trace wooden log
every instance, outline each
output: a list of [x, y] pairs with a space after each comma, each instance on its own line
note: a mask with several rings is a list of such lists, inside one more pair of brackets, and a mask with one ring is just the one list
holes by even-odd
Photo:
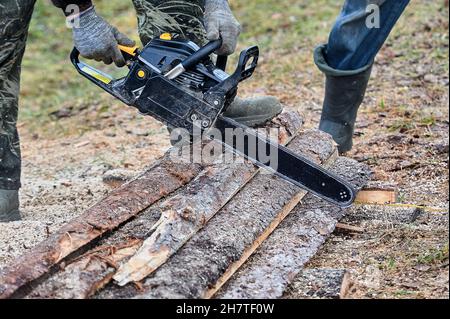
[[[114, 280], [122, 286], [130, 282], [140, 281], [152, 273], [168, 260], [176, 252], [196, 233], [248, 182], [259, 172], [258, 168], [249, 164], [241, 163], [223, 164], [223, 159], [219, 159], [220, 164], [207, 169], [192, 183], [182, 192], [164, 203], [161, 207], [161, 217], [159, 221], [154, 227], [155, 231], [143, 244], [138, 253], [129, 260], [126, 264], [122, 265], [114, 276]], [[302, 121], [296, 112], [284, 112], [274, 120], [271, 127], [277, 126], [282, 129], [278, 137], [278, 143], [285, 145], [299, 132]]]
[[142, 240], [132, 239], [127, 244], [120, 247], [116, 246], [101, 246], [77, 259], [73, 261], [61, 271], [57, 273], [48, 280], [43, 282], [28, 295], [27, 298], [52, 299], [85, 299], [90, 297], [110, 282], [120, 262], [134, 255], [142, 244]]
[[161, 219], [154, 227], [155, 231], [143, 244], [137, 253], [126, 263], [120, 267], [113, 279], [123, 286], [128, 283], [142, 280], [161, 266], [175, 253], [217, 213], [245, 184], [253, 178], [258, 171], [253, 165], [245, 164], [231, 164], [229, 165], [217, 165], [207, 169], [183, 191], [165, 202], [161, 207]]
[[[248, 163], [242, 163], [223, 164], [218, 157], [218, 163], [207, 167], [189, 184], [171, 197], [143, 212], [134, 220], [125, 225], [100, 242], [101, 247], [88, 252], [84, 257], [69, 265], [62, 271], [35, 287], [28, 297], [33, 298], [88, 298], [97, 290], [109, 282], [119, 267], [126, 263], [132, 255], [119, 254], [122, 258], [118, 259], [111, 251], [115, 251], [116, 247], [129, 247], [134, 239], [140, 243], [132, 246], [141, 250], [137, 255], [140, 261], [145, 260], [136, 268], [131, 260], [132, 268], [145, 272], [155, 270], [173, 254], [187, 241], [260, 170]], [[297, 112], [286, 111], [274, 120], [270, 126], [281, 128], [278, 142], [285, 144], [299, 132], [302, 121]], [[93, 264], [99, 271], [92, 273]], [[110, 262], [112, 258], [115, 262], [113, 267]], [[146, 243], [141, 247], [142, 242]]]
[[[252, 164], [225, 164], [208, 167], [193, 181], [184, 189], [170, 198], [164, 201], [149, 214], [154, 214], [157, 209], [157, 219], [152, 218], [146, 220], [147, 231], [145, 235], [139, 235], [143, 230], [131, 231], [129, 226], [125, 231], [128, 236], [123, 236], [122, 240], [112, 240], [103, 244], [103, 249], [96, 249], [92, 252], [88, 252], [83, 258], [72, 263], [62, 271], [34, 289], [29, 298], [87, 298], [118, 274], [118, 267], [124, 267], [131, 272], [130, 276], [133, 282], [140, 279], [132, 276], [146, 276], [158, 268], [200, 229], [207, 223], [209, 219], [235, 195], [258, 171]], [[135, 252], [130, 255], [119, 254], [124, 258], [115, 258], [116, 253], [110, 254], [110, 250], [117, 245], [126, 246], [130, 240], [130, 236], [141, 239]], [[115, 260], [113, 267], [110, 260]], [[116, 233], [113, 237], [118, 238]], [[125, 232], [121, 230], [117, 232]]]
[[134, 180], [113, 191], [104, 199], [90, 208], [84, 213], [67, 224], [44, 241], [28, 251], [23, 255], [16, 259], [9, 265], [0, 271], [0, 298], [8, 298], [21, 287], [45, 274], [55, 265], [71, 254], [107, 232], [112, 230], [138, 214], [143, 210], [162, 198], [168, 195], [189, 182], [201, 171], [201, 165], [195, 164], [173, 162], [168, 154], [167, 154]]
[[[168, 201], [161, 207], [162, 216], [158, 224], [154, 226], [155, 232], [144, 243], [138, 253], [119, 269], [113, 278], [122, 286], [130, 282], [140, 281], [153, 272], [164, 263], [212, 218], [243, 186], [260, 171], [255, 166], [246, 164], [231, 164], [229, 165], [217, 165], [208, 169], [205, 173], [200, 175], [195, 182], [184, 191]], [[296, 112], [284, 112], [273, 121], [283, 130], [278, 137], [279, 144], [287, 144], [298, 132], [302, 122]]]
[[[328, 236], [332, 234], [339, 219], [344, 216], [347, 210], [330, 204], [308, 193], [305, 198], [276, 230], [260, 248], [234, 276], [218, 294], [219, 298], [243, 299], [266, 298], [270, 299], [281, 298], [285, 290], [302, 268], [317, 252], [323, 244]], [[341, 157], [331, 167], [332, 171], [345, 178], [354, 185], [357, 189], [361, 189], [369, 179], [370, 172], [367, 166], [350, 159]]]
[[370, 221], [377, 220], [385, 222], [383, 223], [400, 224], [409, 224], [415, 222], [419, 217], [425, 213], [422, 207], [400, 207], [385, 205], [356, 205], [354, 210], [346, 219], [350, 222], [360, 223], [364, 221]]
[[285, 299], [344, 299], [348, 296], [353, 283], [347, 270], [341, 269], [304, 269], [295, 279], [288, 289], [286, 293], [283, 297]]
[[98, 245], [74, 260], [65, 260], [60, 270], [53, 275], [38, 283], [33, 285], [33, 289], [25, 294], [25, 298], [42, 299], [85, 299], [91, 297], [100, 289], [110, 282], [120, 265], [126, 261], [137, 252], [143, 242], [151, 233], [154, 226], [161, 217], [160, 210], [156, 207], [152, 206], [141, 213], [133, 220], [125, 224], [109, 235], [99, 240]]
[[[300, 201], [306, 193], [295, 186], [273, 175], [259, 174], [252, 180], [199, 232], [165, 264], [140, 284], [144, 292], [140, 291], [133, 285], [122, 287], [107, 285], [95, 298], [127, 298], [131, 297], [152, 298], [201, 298], [209, 297], [210, 288], [230, 277], [270, 234]], [[308, 157], [313, 161], [322, 163], [336, 158], [336, 149], [332, 140], [327, 134], [317, 131], [307, 131], [290, 143], [289, 148]]]
[[358, 194], [355, 202], [359, 204], [371, 204], [376, 205], [393, 204], [398, 202], [398, 188], [396, 184], [391, 183], [383, 181], [378, 181], [370, 181]]

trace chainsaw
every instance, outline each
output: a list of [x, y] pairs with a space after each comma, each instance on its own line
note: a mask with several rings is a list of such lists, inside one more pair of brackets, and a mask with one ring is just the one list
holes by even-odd
[[[231, 74], [226, 73], [227, 58], [220, 55], [214, 63], [211, 55], [222, 46], [222, 40], [211, 41], [201, 48], [192, 41], [173, 39], [167, 33], [159, 38], [155, 38], [142, 49], [119, 46], [127, 62], [129, 73], [124, 77], [117, 79], [81, 61], [79, 52], [75, 47], [70, 56], [73, 64], [79, 73], [110, 94], [129, 106], [137, 108], [140, 113], [152, 116], [169, 127], [186, 129], [188, 132], [201, 131], [207, 136], [211, 129], [219, 130], [222, 134], [215, 134], [210, 138], [215, 138], [234, 153], [241, 155], [256, 165], [269, 170], [279, 177], [304, 189], [327, 201], [342, 207], [348, 207], [354, 202], [356, 192], [349, 183], [307, 159], [294, 153], [285, 147], [265, 137], [261, 137], [256, 131], [222, 115], [236, 96], [239, 83], [251, 77], [257, 66], [259, 55], [259, 49], [256, 45], [241, 52], [235, 72]], [[277, 160], [275, 164], [267, 158], [267, 150], [275, 150]], [[235, 138], [225, 138], [228, 130], [233, 130]], [[237, 142], [241, 136], [243, 142]]]

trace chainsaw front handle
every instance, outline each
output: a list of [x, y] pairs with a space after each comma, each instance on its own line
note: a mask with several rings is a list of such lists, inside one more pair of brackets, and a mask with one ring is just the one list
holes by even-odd
[[222, 39], [212, 41], [207, 44], [201, 48], [196, 52], [182, 62], [183, 67], [187, 70], [194, 68], [199, 63], [207, 58], [222, 46]]
[[165, 76], [167, 78], [170, 80], [173, 80], [186, 71], [192, 69], [197, 65], [208, 57], [222, 46], [222, 39], [218, 39], [210, 42], [201, 48], [196, 52], [182, 62], [177, 65], [168, 72]]

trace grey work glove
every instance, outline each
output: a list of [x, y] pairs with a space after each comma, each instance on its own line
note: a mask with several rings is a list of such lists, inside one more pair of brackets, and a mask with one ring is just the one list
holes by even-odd
[[77, 48], [82, 56], [88, 59], [94, 59], [97, 61], [102, 61], [106, 64], [110, 64], [113, 62], [119, 67], [125, 66], [126, 62], [118, 46], [119, 44], [124, 46], [133, 47], [136, 43], [130, 39], [108, 23], [102, 18], [96, 14], [94, 6], [79, 14], [79, 27], [73, 26], [73, 38], [75, 47]]
[[236, 49], [238, 38], [241, 32], [241, 26], [234, 16], [230, 8], [227, 0], [206, 0], [205, 3], [205, 16], [204, 14], [205, 26], [208, 40], [216, 40], [222, 37], [223, 43], [222, 47], [216, 52], [219, 55], [231, 55]]

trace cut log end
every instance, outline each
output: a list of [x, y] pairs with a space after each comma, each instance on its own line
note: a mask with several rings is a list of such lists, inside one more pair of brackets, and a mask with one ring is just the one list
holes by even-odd
[[383, 189], [371, 188], [367, 188], [360, 191], [357, 196], [355, 202], [359, 204], [392, 204], [397, 203], [398, 199], [398, 191], [395, 189]]

